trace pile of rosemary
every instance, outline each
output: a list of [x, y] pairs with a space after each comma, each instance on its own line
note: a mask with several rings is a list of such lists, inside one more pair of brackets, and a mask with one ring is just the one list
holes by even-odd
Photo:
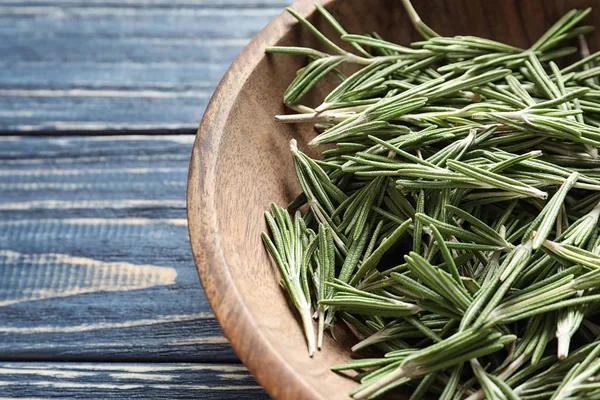
[[[442, 37], [423, 23], [408, 0], [402, 1], [422, 40], [407, 47], [386, 41], [377, 35], [349, 34], [321, 5], [315, 7], [348, 46], [340, 47], [292, 10], [288, 11], [331, 51], [297, 47], [270, 47], [267, 52], [308, 56], [310, 63], [301, 69], [285, 93], [284, 101], [296, 114], [277, 116], [284, 123], [313, 122], [318, 133], [309, 145], [329, 144], [319, 160], [308, 157], [293, 139], [290, 147], [302, 193], [285, 209], [274, 205], [266, 216], [271, 235], [263, 234], [265, 244], [281, 272], [282, 283], [302, 319], [310, 356], [323, 344], [323, 332], [335, 323], [348, 325], [359, 339], [352, 351], [369, 347], [380, 358], [363, 358], [333, 367], [333, 371], [356, 371], [354, 378], [360, 383], [350, 395], [358, 399], [374, 398], [403, 385], [414, 399], [600, 399], [600, 326], [594, 322], [600, 310], [600, 159], [600, 66], [594, 66], [600, 53], [590, 54], [584, 37], [593, 27], [579, 25], [590, 10], [568, 12], [527, 50], [479, 37], [466, 36]], [[304, 95], [328, 74], [341, 80], [317, 108], [301, 105]], [[347, 77], [337, 69], [344, 62], [364, 67]], [[581, 60], [569, 65], [563, 60], [579, 51]], [[318, 320], [317, 337], [312, 320]]]

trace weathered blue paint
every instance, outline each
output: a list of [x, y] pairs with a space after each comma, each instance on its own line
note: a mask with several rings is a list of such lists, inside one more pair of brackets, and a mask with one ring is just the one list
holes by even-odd
[[[265, 399], [269, 398], [239, 362], [217, 325], [201, 288], [191, 255], [185, 218], [185, 192], [189, 157], [196, 128], [211, 94], [226, 68], [250, 38], [291, 1], [287, 0], [0, 0], [0, 136], [0, 192], [0, 361], [1, 398], [64, 398], [83, 399], [140, 398]], [[115, 136], [95, 136], [108, 132]]]
[[54, 1], [0, 1], [0, 132], [25, 132], [89, 130], [146, 130], [151, 125], [191, 133], [197, 126], [212, 91], [227, 67], [251, 37], [288, 4], [286, 0], [240, 1], [207, 0], [203, 1], [80, 1], [58, 0]]
[[[0, 137], [0, 322], [0, 359], [90, 359], [210, 361], [237, 360], [222, 335], [202, 292], [191, 255], [185, 219], [185, 190], [189, 157], [193, 136], [174, 136], [106, 137]], [[95, 282], [74, 281], [69, 274], [94, 273], [104, 263], [125, 263], [144, 268], [151, 266], [173, 269], [177, 275], [174, 283], [135, 290], [120, 290], [118, 281], [109, 289], [63, 297], [57, 296], [57, 289], [88, 291]], [[46, 291], [38, 296], [35, 291]]]
[[229, 364], [181, 364], [163, 363], [159, 364], [83, 363], [0, 363], [0, 379], [2, 383], [2, 399], [34, 398], [89, 399], [159, 398], [168, 399], [220, 399], [261, 400], [269, 398], [266, 394], [242, 366]]

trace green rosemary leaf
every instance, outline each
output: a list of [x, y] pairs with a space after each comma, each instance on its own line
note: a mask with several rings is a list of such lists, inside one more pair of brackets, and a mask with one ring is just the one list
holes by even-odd
[[426, 260], [415, 252], [411, 252], [405, 259], [411, 271], [423, 282], [431, 289], [452, 303], [460, 310], [466, 310], [470, 303], [469, 297], [459, 288], [458, 283], [453, 280], [449, 274], [433, 266]]
[[284, 98], [283, 101], [287, 104], [294, 104], [301, 100], [305, 94], [309, 91], [326, 75], [331, 72], [345, 61], [341, 56], [334, 57], [330, 57], [320, 58], [313, 61], [306, 67], [301, 70], [284, 94]]
[[408, 230], [413, 220], [408, 219], [392, 232], [392, 234], [382, 240], [378, 248], [367, 258], [363, 261], [359, 268], [350, 281], [350, 285], [355, 285], [370, 270], [376, 266], [383, 256], [387, 252], [403, 237]]
[[495, 376], [490, 374], [487, 374], [488, 378], [497, 386], [506, 397], [509, 400], [519, 400], [521, 399], [514, 391], [511, 387], [502, 380]]
[[447, 164], [449, 168], [490, 186], [505, 190], [506, 192], [521, 194], [542, 199], [543, 200], [547, 198], [547, 193], [515, 180], [475, 167], [472, 165], [468, 165], [458, 161], [448, 160]]
[[496, 243], [503, 248], [510, 250], [513, 246], [503, 238], [502, 238], [499, 233], [480, 220], [466, 212], [452, 205], [448, 204], [445, 206], [445, 210], [450, 214], [456, 215], [458, 217], [471, 224], [471, 229], [478, 228], [479, 234], [484, 236], [492, 242]]
[[600, 368], [600, 360], [598, 357], [600, 353], [600, 344], [596, 345], [583, 362], [576, 364], [566, 375], [552, 396], [551, 400], [569, 398], [573, 392], [577, 391], [577, 386], [582, 384], [591, 377], [595, 375]]
[[531, 364], [535, 365], [540, 362], [545, 352], [547, 345], [552, 339], [555, 333], [555, 320], [554, 315], [549, 314], [544, 316], [545, 318], [545, 322], [542, 328], [540, 333], [537, 338], [537, 344], [532, 355]]
[[[416, 219], [414, 223], [413, 236], [413, 251], [419, 252], [421, 249], [422, 236], [423, 234], [422, 228], [422, 224], [420, 219]], [[421, 190], [418, 195], [417, 199], [416, 210], [417, 213], [420, 214], [424, 213], [425, 209], [425, 194], [423, 190]]]
[[416, 300], [428, 299], [440, 305], [447, 303], [445, 299], [434, 291], [406, 275], [393, 272], [391, 276], [393, 280], [399, 283], [398, 291], [399, 290], [407, 296]]
[[423, 95], [430, 99], [434, 99], [446, 96], [457, 92], [457, 91], [486, 84], [492, 82], [496, 81], [510, 74], [512, 71], [505, 69], [500, 69], [502, 70], [491, 71], [472, 77], [466, 78], [460, 77], [450, 81], [448, 81], [436, 88], [431, 89]]
[[327, 46], [336, 52], [340, 54], [345, 55], [349, 53], [338, 46], [329, 39], [324, 35], [313, 25], [307, 20], [296, 12], [296, 11], [291, 8], [286, 8], [287, 11], [295, 18], [316, 37], [320, 41]]
[[462, 373], [463, 368], [463, 364], [461, 363], [452, 369], [452, 372], [448, 381], [444, 389], [439, 398], [439, 400], [451, 400], [456, 392]]
[[274, 46], [270, 46], [265, 49], [265, 53], [271, 53], [286, 54], [307, 56], [314, 59], [323, 58], [328, 56], [328, 54], [319, 51], [311, 48], [299, 47], [294, 47], [292, 46], [288, 47]]
[[592, 269], [600, 269], [600, 256], [596, 254], [569, 244], [561, 244], [547, 240], [543, 244], [545, 248], [549, 250], [553, 254], [557, 255], [576, 264], [580, 264]]
[[353, 241], [347, 254], [339, 274], [339, 279], [344, 282], [348, 282], [359, 262], [366, 245], [367, 240], [369, 235], [369, 231], [365, 229], [361, 234], [358, 240]]
[[361, 359], [353, 360], [347, 363], [343, 364], [339, 364], [332, 367], [331, 368], [332, 371], [339, 371], [352, 370], [372, 367], [383, 366], [396, 362], [399, 359], [390, 357], [391, 358], [383, 358]]
[[425, 24], [417, 13], [412, 4], [410, 0], [402, 0], [405, 9], [412, 23], [415, 28], [424, 38], [428, 39], [434, 37], [439, 36], [438, 34]]
[[[345, 30], [335, 18], [319, 3], [315, 1], [314, 5], [319, 12], [336, 31], [338, 34], [343, 35], [348, 34]], [[356, 44], [352, 44], [354, 48], [365, 57], [372, 57], [369, 53], [360, 46]]]
[[379, 39], [361, 35], [351, 34], [345, 34], [341, 35], [341, 39], [347, 42], [362, 45], [390, 50], [398, 53], [412, 55], [417, 58], [428, 57], [433, 54], [429, 51], [417, 50], [409, 48], [395, 44]]
[[546, 207], [541, 212], [544, 216], [537, 228], [537, 231], [533, 240], [533, 249], [535, 250], [539, 249], [547, 238], [551, 231], [551, 230], [555, 223], [561, 207], [568, 192], [573, 186], [579, 177], [579, 173], [573, 172], [557, 192], [548, 203]]
[[436, 380], [438, 373], [431, 373], [424, 377], [415, 390], [409, 399], [410, 400], [418, 400], [423, 398], [431, 388], [432, 384]]

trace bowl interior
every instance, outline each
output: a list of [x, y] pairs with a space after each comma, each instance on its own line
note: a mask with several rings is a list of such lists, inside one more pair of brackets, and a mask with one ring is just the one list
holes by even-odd
[[[295, 73], [307, 61], [301, 57], [284, 55], [263, 55], [267, 45], [290, 45], [323, 48], [318, 42], [289, 15], [282, 14], [260, 33], [237, 59], [219, 87], [205, 115], [195, 146], [191, 165], [188, 198], [188, 214], [193, 251], [203, 284], [216, 316], [239, 356], [272, 396], [279, 398], [348, 398], [347, 393], [355, 384], [348, 379], [329, 371], [330, 366], [350, 359], [350, 335], [340, 326], [336, 332], [337, 342], [327, 335], [323, 351], [318, 352], [312, 360], [308, 356], [302, 330], [279, 284], [279, 275], [263, 247], [259, 233], [266, 230], [263, 215], [271, 201], [283, 206], [299, 193], [289, 150], [289, 139], [296, 138], [302, 150], [315, 154], [304, 145], [314, 134], [310, 124], [286, 125], [275, 123], [273, 115], [287, 112], [282, 105], [282, 95]], [[414, 5], [426, 23], [442, 35], [477, 35], [524, 47], [532, 43], [554, 22], [570, 9], [598, 5], [586, 22], [600, 24], [600, 1], [584, 0], [414, 0]], [[375, 31], [387, 39], [404, 45], [419, 39], [398, 0], [338, 0], [323, 3], [350, 33], [367, 33]], [[292, 6], [332, 38], [336, 36], [323, 20], [316, 15], [310, 1], [299, 1]], [[308, 102], [322, 98], [326, 84], [311, 92]], [[596, 36], [590, 35], [591, 50], [598, 49]]]

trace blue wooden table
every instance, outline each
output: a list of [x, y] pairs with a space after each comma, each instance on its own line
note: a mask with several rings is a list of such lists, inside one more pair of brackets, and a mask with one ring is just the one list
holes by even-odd
[[290, 1], [277, 0], [0, 0], [0, 398], [200, 398], [259, 399], [268, 397], [235, 356], [214, 319], [200, 285], [190, 251], [185, 216], [185, 194], [188, 163], [195, 131], [211, 94], [224, 71], [246, 42]]

